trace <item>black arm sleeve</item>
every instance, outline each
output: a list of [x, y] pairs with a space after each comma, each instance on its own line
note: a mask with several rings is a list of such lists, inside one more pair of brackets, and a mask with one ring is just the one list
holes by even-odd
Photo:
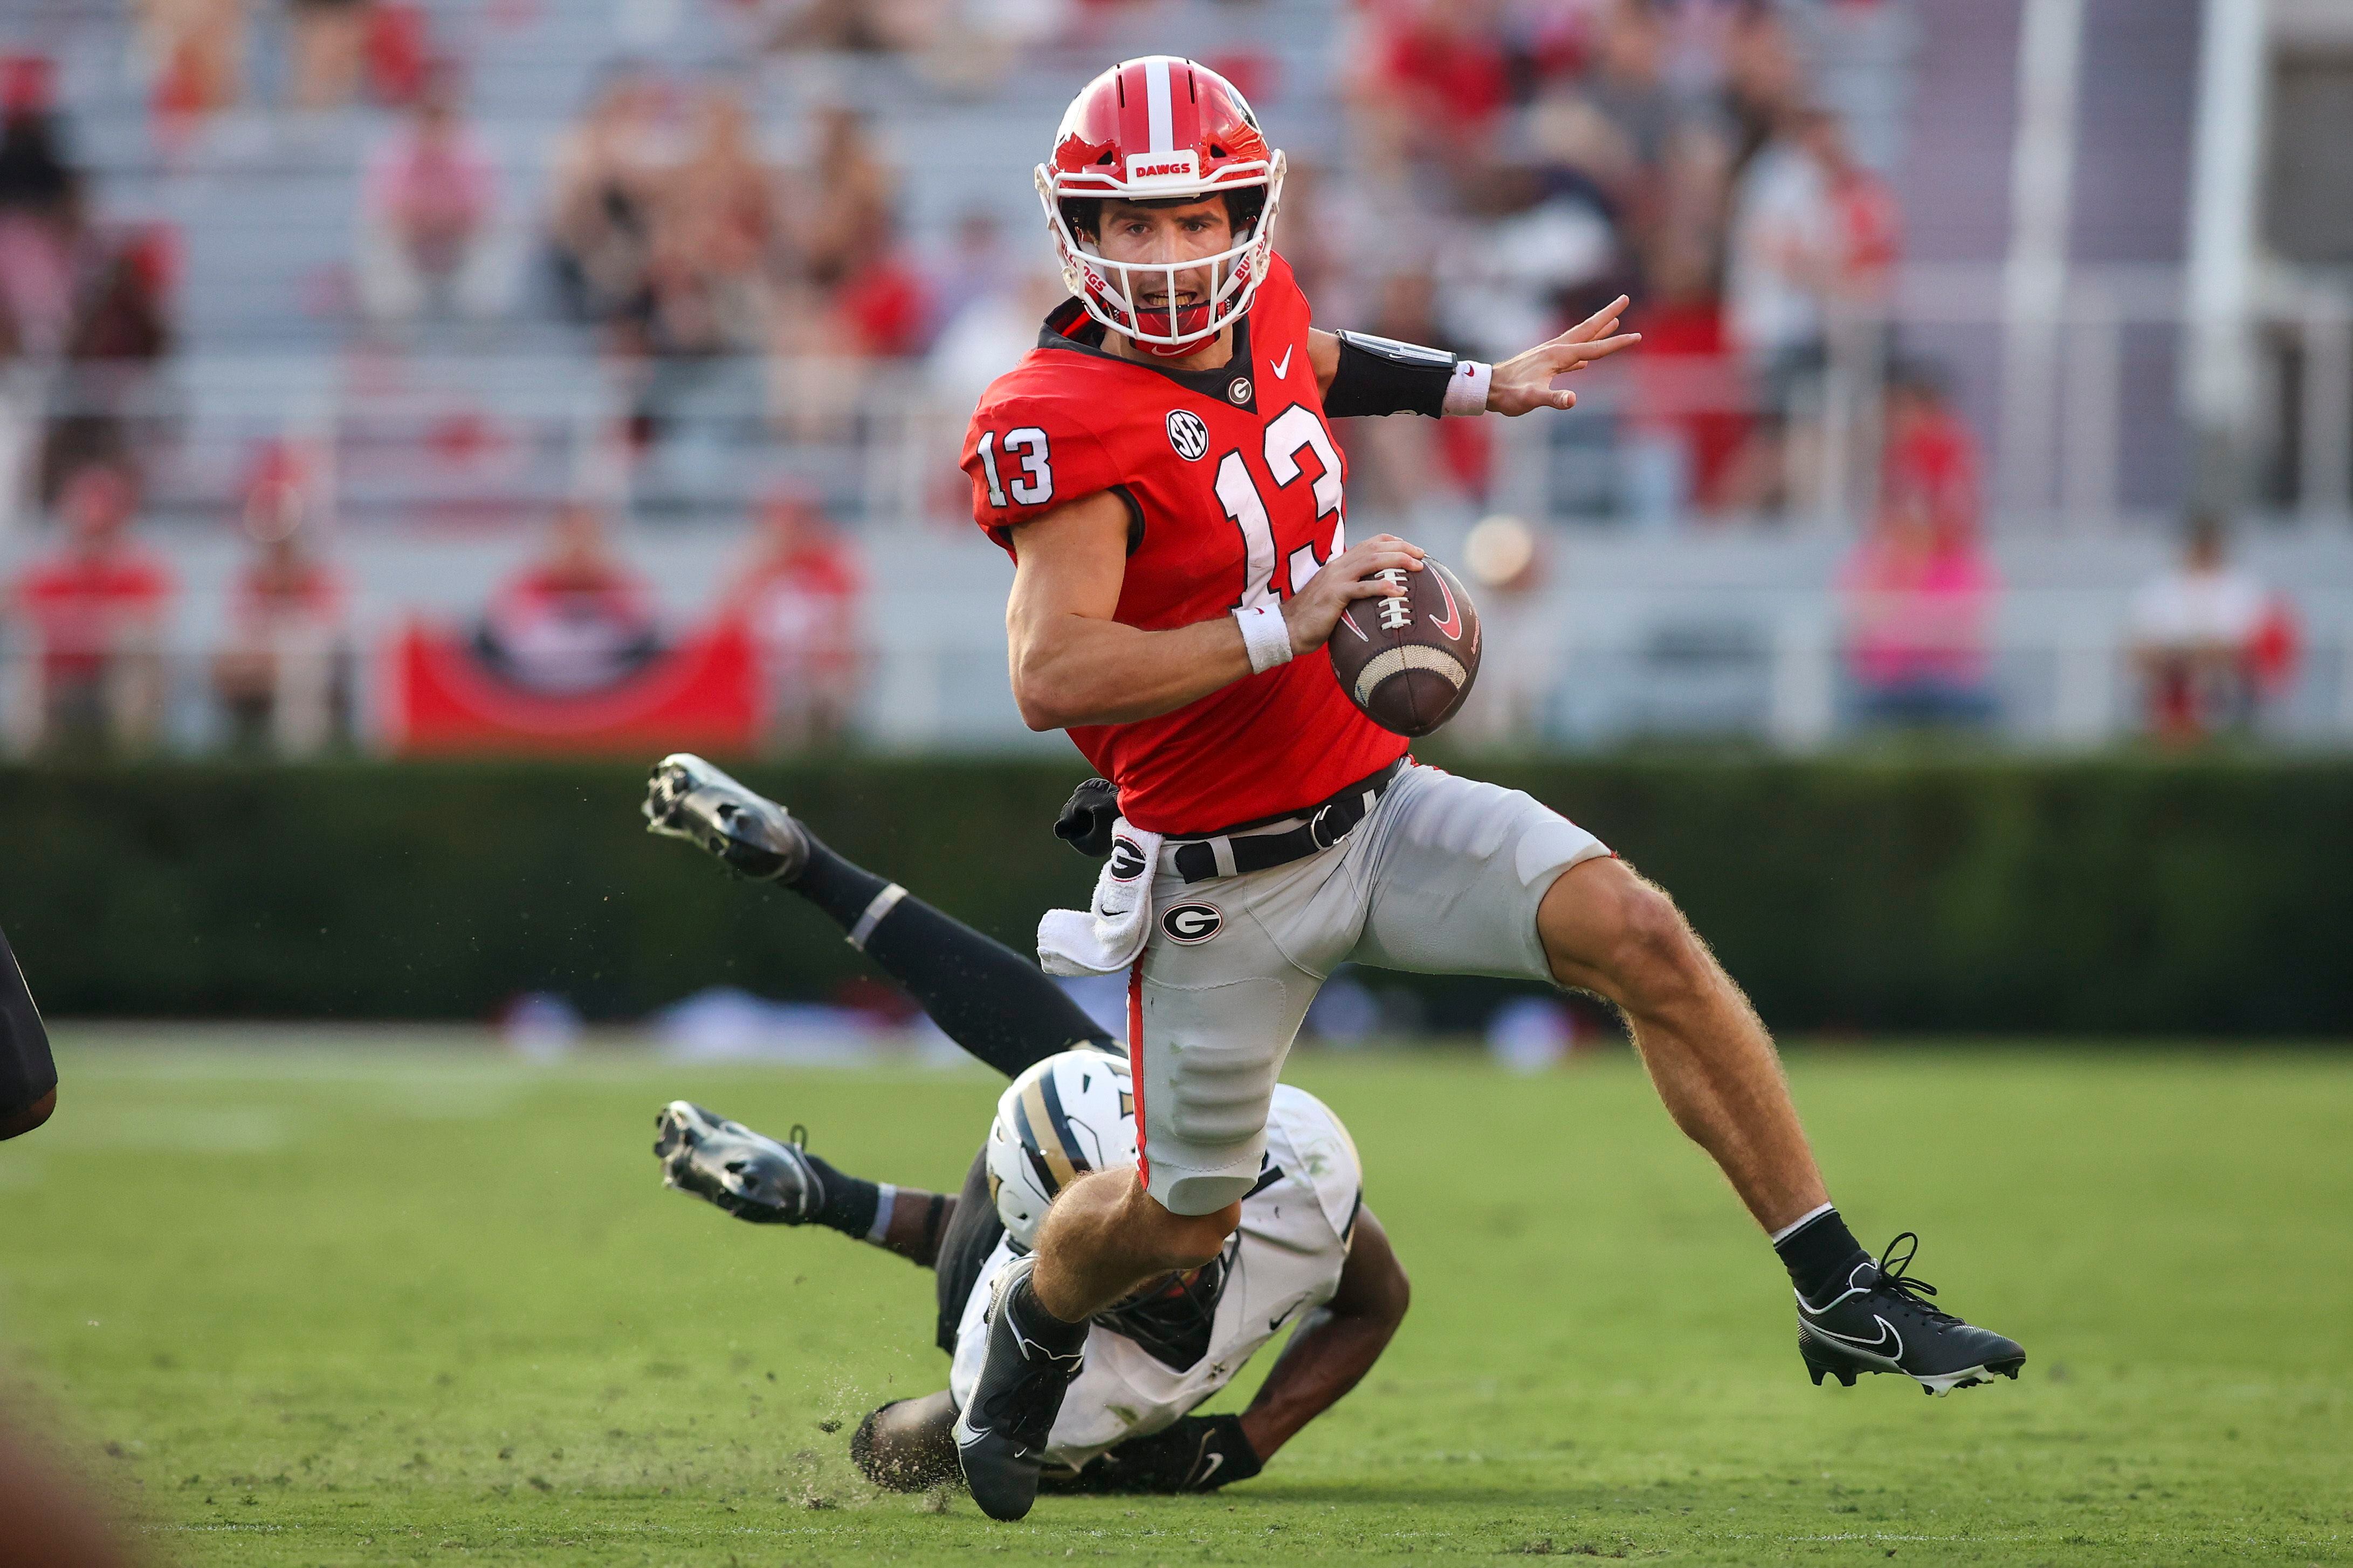
[[985, 1264], [1005, 1233], [988, 1183], [986, 1146], [975, 1155], [934, 1261], [936, 1300], [935, 1343], [953, 1358], [965, 1308]]
[[1347, 331], [1338, 331], [1339, 358], [1334, 379], [1324, 397], [1324, 414], [1334, 418], [1409, 412], [1437, 417], [1459, 358], [1444, 351]]

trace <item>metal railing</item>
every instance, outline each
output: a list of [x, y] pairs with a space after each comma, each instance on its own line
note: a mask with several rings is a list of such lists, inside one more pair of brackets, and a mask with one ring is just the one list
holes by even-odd
[[[1653, 741], [1743, 742], [1796, 753], [1856, 743], [1899, 730], [1936, 731], [1958, 742], [2017, 751], [2089, 750], [2152, 732], [2157, 718], [2118, 595], [2025, 590], [2000, 600], [1958, 700], [1917, 714], [1880, 700], [1854, 667], [1846, 604], [1833, 593], [1627, 595], [1584, 587], [1487, 605], [1485, 656], [1478, 687], [1446, 738], [1463, 751], [1594, 751]], [[52, 752], [203, 753], [236, 750], [297, 758], [342, 746], [376, 750], [375, 662], [363, 637], [354, 656], [313, 639], [277, 649], [262, 700], [248, 679], [242, 712], [229, 699], [216, 652], [189, 647], [131, 650], [61, 712], [37, 650], [19, 637], [0, 653], [0, 752], [20, 758]], [[869, 639], [863, 690], [851, 711], [848, 741], [863, 748], [897, 752], [1061, 751], [1063, 740], [1026, 729], [1007, 689], [1002, 638], [902, 621], [902, 633]], [[2311, 617], [2294, 678], [2220, 731], [2260, 743], [2320, 750], [2353, 749], [2353, 595], [2339, 595]], [[781, 752], [798, 744], [789, 726], [777, 726], [767, 743]]]

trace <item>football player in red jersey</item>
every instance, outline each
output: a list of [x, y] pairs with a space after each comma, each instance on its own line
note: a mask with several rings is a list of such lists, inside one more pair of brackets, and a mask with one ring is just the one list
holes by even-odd
[[1041, 957], [1062, 973], [1126, 971], [1140, 1161], [1071, 1184], [1050, 1209], [1032, 1255], [1002, 1276], [987, 1363], [956, 1430], [962, 1470], [985, 1512], [1013, 1520], [1032, 1505], [1043, 1444], [1092, 1314], [1149, 1278], [1201, 1266], [1219, 1254], [1260, 1173], [1268, 1102], [1290, 1043], [1322, 979], [1340, 963], [1536, 978], [1601, 993], [1621, 1007], [1660, 1094], [1678, 1124], [1714, 1157], [1787, 1264], [1799, 1299], [1801, 1351], [1813, 1377], [1897, 1371], [1937, 1392], [2019, 1370], [2017, 1344], [1928, 1308], [1900, 1264], [1869, 1258], [1830, 1204], [1763, 1025], [1669, 899], [1584, 831], [1526, 795], [1413, 765], [1402, 740], [1360, 714], [1335, 679], [1324, 645], [1351, 602], [1387, 592], [1372, 574], [1421, 568], [1419, 549], [1387, 534], [1350, 545], [1344, 531], [1342, 465], [1325, 419], [1346, 415], [1521, 413], [1575, 405], [1554, 379], [1638, 341], [1617, 331], [1624, 299], [1556, 339], [1491, 367], [1404, 343], [1311, 329], [1309, 306], [1271, 243], [1284, 167], [1240, 92], [1211, 70], [1173, 57], [1146, 57], [1106, 70], [1070, 107], [1037, 181], [1073, 296], [1048, 318], [1038, 346], [980, 399], [963, 449], [978, 522], [1017, 563], [1008, 616], [1012, 689], [1031, 727], [1063, 729], [1118, 792], [1110, 859], [1091, 915], [1041, 927]]

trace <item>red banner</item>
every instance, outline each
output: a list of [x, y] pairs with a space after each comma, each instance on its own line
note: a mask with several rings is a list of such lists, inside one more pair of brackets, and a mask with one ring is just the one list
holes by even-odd
[[590, 692], [554, 694], [517, 685], [483, 663], [467, 637], [449, 629], [413, 622], [389, 639], [382, 654], [381, 730], [387, 748], [397, 754], [663, 752], [680, 749], [740, 752], [753, 747], [765, 707], [755, 647], [740, 621], [730, 619], [692, 635], [619, 683]]

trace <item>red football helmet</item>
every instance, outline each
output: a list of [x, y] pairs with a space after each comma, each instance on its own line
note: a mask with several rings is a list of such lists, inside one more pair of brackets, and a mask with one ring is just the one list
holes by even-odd
[[[1223, 77], [1194, 62], [1171, 56], [1150, 56], [1124, 62], [1097, 77], [1075, 98], [1060, 123], [1049, 161], [1035, 174], [1068, 285], [1092, 318], [1155, 353], [1177, 356], [1209, 337], [1247, 310], [1266, 268], [1285, 164], [1282, 153], [1271, 149], [1245, 98]], [[1240, 242], [1216, 255], [1167, 263], [1111, 261], [1082, 246], [1076, 230], [1095, 226], [1082, 212], [1073, 222], [1073, 205], [1094, 197], [1148, 203], [1228, 194]], [[1206, 300], [1179, 308], [1176, 302], [1178, 274], [1208, 268], [1212, 284]], [[1139, 276], [1164, 282], [1167, 307], [1137, 308]]]

